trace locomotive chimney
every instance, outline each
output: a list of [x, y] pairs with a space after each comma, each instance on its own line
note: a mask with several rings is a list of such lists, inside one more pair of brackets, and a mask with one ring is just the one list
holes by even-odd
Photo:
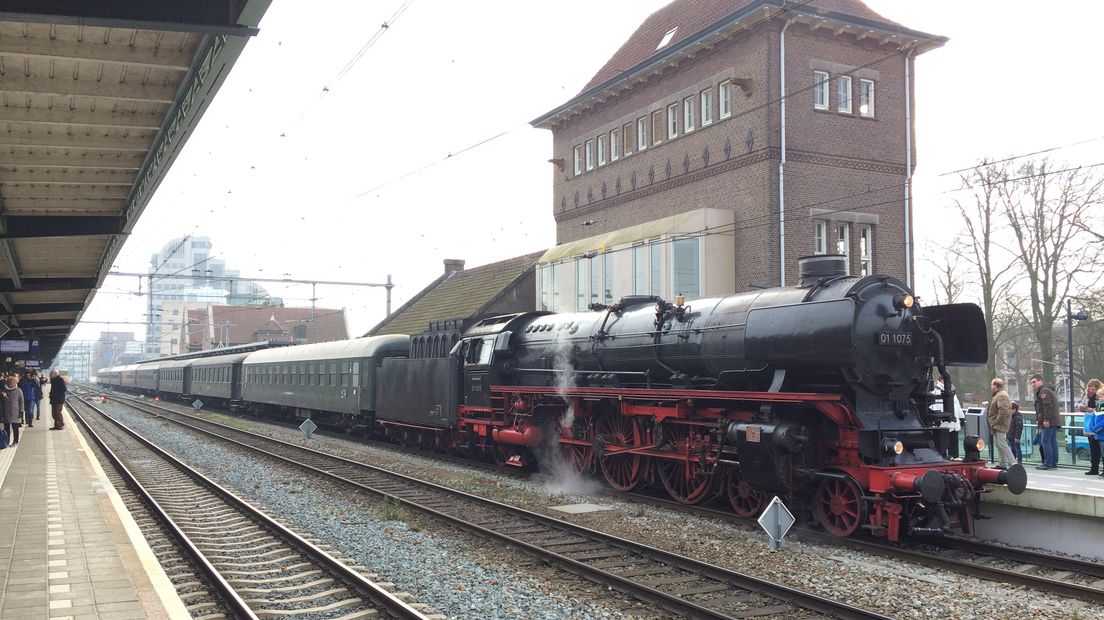
[[444, 259], [444, 267], [445, 275], [447, 276], [464, 270], [465, 261], [457, 259]]
[[799, 278], [799, 287], [809, 287], [814, 285], [822, 279], [847, 275], [847, 257], [842, 255], [816, 255], [798, 258]]

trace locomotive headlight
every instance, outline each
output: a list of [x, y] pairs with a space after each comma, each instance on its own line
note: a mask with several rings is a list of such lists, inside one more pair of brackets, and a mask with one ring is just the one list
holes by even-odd
[[978, 436], [976, 443], [976, 451], [979, 452], [983, 451], [985, 449], [986, 445], [983, 439], [979, 437]]
[[888, 454], [893, 453], [891, 454], [899, 455], [903, 453], [905, 448], [904, 444], [901, 441], [888, 438], [883, 440], [883, 449]]
[[914, 296], [907, 294], [898, 294], [893, 297], [893, 305], [895, 309], [899, 311], [902, 310], [912, 308], [915, 302]]
[[985, 449], [985, 442], [980, 436], [974, 435], [969, 435], [965, 437], [963, 444], [965, 461], [974, 461], [980, 459], [980, 453]]

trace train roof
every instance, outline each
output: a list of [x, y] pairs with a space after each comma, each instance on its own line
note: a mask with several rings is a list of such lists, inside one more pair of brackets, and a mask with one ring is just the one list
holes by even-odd
[[409, 350], [409, 335], [386, 335], [323, 343], [301, 345], [260, 351], [250, 354], [244, 362], [245, 365], [268, 363], [291, 362], [325, 359], [346, 359], [372, 357], [382, 352], [398, 349]]
[[250, 352], [244, 352], [240, 353], [218, 356], [201, 358], [189, 360], [193, 368], [215, 366], [227, 364], [232, 364], [240, 362], [253, 353]]

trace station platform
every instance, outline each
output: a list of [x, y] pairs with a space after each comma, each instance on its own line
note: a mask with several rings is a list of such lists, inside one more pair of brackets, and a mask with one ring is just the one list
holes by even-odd
[[1035, 465], [1024, 463], [1029, 477], [1026, 491], [1018, 496], [1011, 493], [1004, 487], [994, 487], [993, 491], [982, 500], [987, 503], [992, 502], [1006, 505], [1089, 517], [1104, 518], [1104, 478], [1097, 475], [1085, 475], [1085, 470], [1080, 468], [1062, 468], [1043, 471], [1035, 469]]
[[61, 431], [50, 431], [46, 415], [32, 428], [23, 427], [18, 445], [0, 451], [0, 618], [94, 619], [191, 618], [127, 509], [67, 413], [68, 425]]

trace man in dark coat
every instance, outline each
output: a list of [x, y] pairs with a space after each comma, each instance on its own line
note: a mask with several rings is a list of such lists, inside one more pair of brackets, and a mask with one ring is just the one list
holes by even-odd
[[1062, 419], [1058, 409], [1058, 399], [1053, 388], [1045, 384], [1042, 375], [1036, 374], [1030, 378], [1030, 385], [1035, 391], [1035, 403], [1036, 421], [1040, 429], [1041, 436], [1040, 443], [1044, 453], [1044, 463], [1036, 468], [1042, 470], [1052, 470], [1057, 468], [1058, 455], [1057, 432], [1062, 425]]
[[51, 406], [54, 425], [50, 430], [60, 430], [64, 428], [64, 421], [62, 411], [65, 401], [67, 387], [66, 383], [56, 370], [50, 372], [50, 390], [49, 399]]

